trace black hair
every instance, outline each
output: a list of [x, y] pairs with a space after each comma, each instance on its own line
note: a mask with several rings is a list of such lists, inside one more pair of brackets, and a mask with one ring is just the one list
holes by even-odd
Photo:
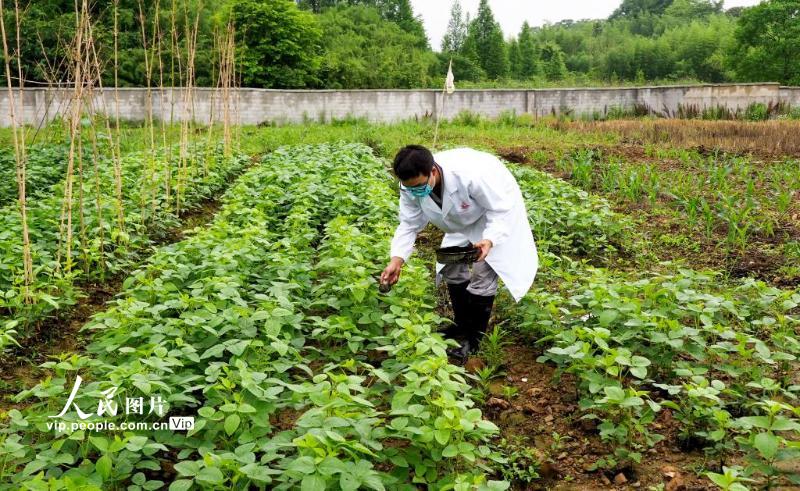
[[407, 145], [400, 150], [396, 155], [393, 162], [393, 171], [398, 178], [403, 181], [414, 178], [420, 175], [429, 176], [434, 165], [434, 161], [432, 153], [426, 148], [420, 145]]

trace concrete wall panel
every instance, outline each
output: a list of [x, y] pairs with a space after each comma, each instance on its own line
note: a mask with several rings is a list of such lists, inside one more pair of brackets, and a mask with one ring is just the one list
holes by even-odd
[[[613, 108], [632, 108], [638, 104], [666, 117], [675, 116], [680, 106], [694, 106], [701, 110], [708, 107], [722, 106], [732, 110], [743, 109], [753, 102], [770, 103], [782, 102], [800, 107], [800, 87], [781, 87], [777, 84], [741, 84], [618, 88], [457, 90], [454, 94], [444, 96], [439, 90], [362, 90], [342, 91], [276, 90], [243, 88], [230, 91], [227, 97], [221, 91], [207, 88], [193, 88], [190, 95], [186, 88], [170, 88], [158, 89], [130, 88], [95, 90], [89, 102], [95, 111], [113, 115], [118, 111], [123, 120], [146, 120], [151, 112], [154, 118], [169, 121], [192, 119], [204, 123], [221, 120], [227, 108], [233, 123], [247, 124], [300, 122], [309, 120], [320, 121], [356, 117], [375, 122], [389, 122], [415, 118], [431, 117], [441, 111], [444, 118], [453, 118], [464, 110], [490, 117], [496, 117], [504, 112], [529, 113], [539, 116], [566, 113], [578, 115], [605, 114]], [[14, 91], [17, 120], [36, 125], [68, 115], [75, 90], [66, 89], [28, 88]], [[11, 122], [8, 90], [0, 90], [0, 126], [9, 126]]]

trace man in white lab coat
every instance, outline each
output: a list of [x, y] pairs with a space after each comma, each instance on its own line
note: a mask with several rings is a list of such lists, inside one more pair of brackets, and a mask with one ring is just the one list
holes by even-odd
[[391, 244], [391, 259], [381, 276], [381, 283], [393, 284], [398, 281], [402, 267], [411, 254], [417, 234], [430, 222], [445, 232], [441, 247], [472, 245], [481, 251], [471, 269], [465, 264], [437, 265], [437, 271], [447, 284], [454, 312], [455, 327], [445, 333], [466, 338], [457, 353], [463, 359], [476, 351], [481, 337], [486, 332], [497, 288], [498, 275], [517, 302], [526, 294], [533, 282], [538, 266], [537, 252], [521, 191], [515, 179], [501, 161], [493, 155], [468, 148], [460, 148], [432, 154], [427, 148], [410, 144], [399, 151], [393, 162], [394, 173], [401, 182], [399, 224]]

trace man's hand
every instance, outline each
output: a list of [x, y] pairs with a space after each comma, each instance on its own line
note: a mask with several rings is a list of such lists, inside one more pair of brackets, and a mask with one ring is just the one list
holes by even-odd
[[382, 284], [394, 285], [398, 282], [404, 261], [402, 258], [394, 256], [396, 257], [392, 257], [389, 263], [381, 274], [380, 280]]
[[489, 253], [494, 244], [488, 239], [484, 239], [474, 244], [474, 247], [481, 250], [480, 254], [476, 261], [483, 261]]

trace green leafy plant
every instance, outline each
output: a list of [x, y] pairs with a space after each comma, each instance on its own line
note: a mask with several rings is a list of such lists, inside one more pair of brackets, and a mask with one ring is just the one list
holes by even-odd
[[485, 334], [481, 340], [479, 354], [486, 363], [488, 367], [501, 367], [505, 362], [505, 349], [511, 342], [506, 331], [499, 325], [495, 325], [490, 331]]
[[740, 467], [724, 467], [722, 474], [710, 472], [705, 473], [706, 476], [723, 491], [746, 491], [750, 489], [744, 484], [752, 481], [752, 479], [745, 478]]

